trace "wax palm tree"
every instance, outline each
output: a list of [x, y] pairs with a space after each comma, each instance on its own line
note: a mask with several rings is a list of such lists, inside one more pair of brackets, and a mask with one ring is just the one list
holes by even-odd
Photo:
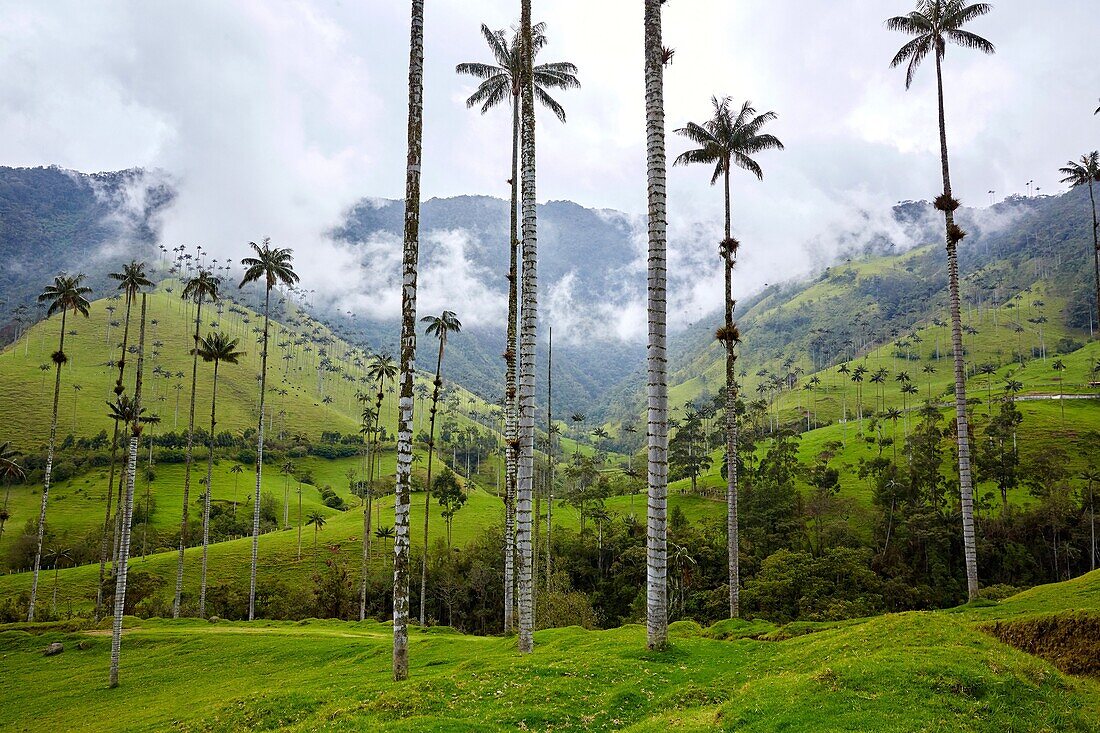
[[536, 197], [535, 84], [533, 65], [535, 45], [531, 15], [531, 0], [522, 0], [520, 27], [521, 80], [520, 89], [521, 158], [522, 266], [522, 299], [520, 312], [518, 389], [517, 393], [518, 441], [516, 518], [517, 578], [519, 622], [518, 649], [522, 654], [532, 651], [534, 625], [532, 515], [534, 460], [534, 395], [537, 312], [537, 220]]
[[778, 117], [774, 112], [758, 113], [747, 100], [735, 116], [731, 109], [732, 99], [712, 97], [713, 117], [702, 124], [692, 123], [676, 131], [700, 147], [684, 152], [674, 161], [674, 165], [704, 164], [714, 166], [711, 185], [723, 180], [725, 207], [724, 238], [719, 247], [719, 254], [723, 262], [725, 285], [725, 322], [715, 335], [723, 344], [726, 355], [726, 413], [725, 417], [727, 464], [727, 521], [729, 612], [731, 619], [739, 616], [739, 569], [737, 500], [738, 496], [737, 449], [738, 441], [735, 407], [737, 394], [735, 361], [739, 332], [733, 318], [735, 303], [732, 294], [732, 272], [740, 244], [731, 234], [730, 171], [734, 165], [750, 172], [762, 181], [763, 171], [752, 155], [771, 149], [783, 150], [783, 144], [773, 135], [762, 133], [763, 126]]
[[667, 241], [665, 124], [663, 70], [670, 56], [662, 44], [661, 9], [664, 0], [644, 0], [645, 101], [647, 136], [648, 256], [648, 343], [647, 358], [648, 424], [647, 613], [647, 646], [651, 649], [663, 649], [667, 644], [668, 614], [667, 597], [667, 473], [668, 429], [666, 337]]
[[270, 247], [270, 238], [264, 238], [260, 245], [250, 242], [255, 257], [243, 257], [240, 261], [246, 268], [238, 289], [251, 282], [262, 281], [265, 288], [264, 311], [264, 323], [262, 335], [261, 368], [259, 387], [259, 409], [255, 491], [254, 495], [252, 544], [250, 574], [249, 621], [255, 618], [256, 573], [257, 565], [264, 438], [264, 418], [270, 317], [270, 292], [280, 283], [287, 287], [294, 287], [300, 280], [293, 268], [293, 254], [291, 249]]
[[1100, 470], [1094, 466], [1090, 466], [1080, 473], [1080, 478], [1086, 482], [1086, 490], [1085, 494], [1088, 498], [1089, 508], [1090, 530], [1090, 561], [1089, 566], [1091, 571], [1096, 570], [1097, 550], [1095, 512], [1095, 487], [1100, 481]]
[[182, 294], [183, 300], [193, 300], [196, 305], [193, 339], [193, 347], [190, 352], [193, 357], [189, 417], [185, 457], [183, 500], [181, 516], [180, 535], [177, 553], [177, 570], [172, 612], [175, 619], [179, 616], [183, 582], [184, 554], [189, 538], [189, 514], [191, 471], [193, 456], [193, 448], [200, 336], [202, 306], [205, 300], [216, 301], [219, 295], [219, 280], [208, 271], [200, 270], [197, 275], [186, 282]]
[[207, 573], [213, 462], [214, 458], [216, 427], [216, 405], [219, 369], [220, 363], [237, 364], [246, 353], [237, 351], [238, 341], [221, 332], [213, 332], [198, 341], [196, 353], [204, 362], [213, 364], [211, 387], [212, 391], [206, 486], [203, 499], [202, 532], [202, 559], [200, 583], [199, 616], [205, 618], [206, 583]]
[[51, 610], [51, 615], [56, 616], [59, 580], [59, 570], [62, 561], [72, 562], [72, 550], [69, 548], [56, 548], [47, 550], [46, 556], [51, 562], [54, 572], [54, 577]]
[[402, 265], [402, 305], [398, 431], [394, 516], [395, 523], [393, 605], [393, 649], [392, 668], [395, 681], [408, 679], [409, 556], [410, 552], [409, 513], [413, 435], [413, 395], [415, 370], [417, 273], [419, 248], [420, 179], [422, 154], [424, 45], [424, 0], [411, 0], [407, 165], [406, 169], [405, 214]]
[[[121, 395], [124, 389], [125, 358], [128, 351], [128, 339], [132, 307], [137, 294], [144, 288], [153, 287], [153, 282], [145, 275], [145, 263], [132, 260], [118, 272], [109, 274], [108, 277], [118, 282], [117, 289], [123, 292], [125, 303], [124, 333], [117, 365], [119, 372], [114, 389], [116, 395]], [[112, 506], [114, 497], [114, 481], [120, 425], [115, 421], [113, 432], [109, 465], [109, 478], [104, 523], [101, 541], [99, 579], [97, 590], [95, 615], [98, 619], [102, 606], [102, 593], [105, 577], [107, 556], [111, 531]], [[120, 482], [118, 489], [120, 494], [122, 487]]]
[[289, 529], [289, 484], [290, 478], [294, 470], [294, 465], [292, 461], [286, 460], [280, 467], [280, 471], [284, 476], [284, 520], [283, 529]]
[[388, 541], [393, 539], [395, 536], [394, 528], [389, 526], [380, 526], [375, 531], [375, 536], [383, 541], [384, 555], [388, 553]]
[[957, 246], [966, 233], [954, 223], [954, 212], [960, 204], [952, 195], [945, 123], [942, 64], [948, 42], [989, 54], [995, 53], [994, 45], [985, 39], [962, 28], [967, 23], [990, 12], [993, 7], [986, 3], [965, 4], [964, 0], [919, 0], [916, 9], [907, 15], [890, 18], [886, 23], [888, 29], [916, 36], [898, 51], [891, 63], [892, 68], [907, 63], [906, 88], [911, 86], [917, 67], [931, 53], [934, 57], [936, 68], [940, 153], [944, 192], [934, 200], [936, 208], [944, 213], [945, 221], [954, 362], [958, 460], [965, 560], [970, 601], [977, 598], [978, 582], [973, 512], [973, 491], [971, 473], [965, 373], [958, 275]]
[[125, 394], [118, 395], [114, 404], [108, 403], [110, 410], [109, 417], [129, 427], [128, 465], [125, 475], [126, 488], [120, 502], [119, 511], [121, 518], [119, 533], [118, 559], [115, 566], [115, 587], [111, 658], [109, 677], [109, 685], [112, 689], [118, 685], [118, 680], [123, 617], [127, 587], [130, 541], [138, 447], [145, 424], [156, 423], [160, 418], [145, 415], [145, 409], [141, 405], [145, 341], [146, 308], [147, 304], [146, 294], [141, 294], [139, 341], [135, 387], [133, 398], [127, 398]]
[[315, 558], [317, 557], [318, 545], [318, 533], [324, 527], [327, 522], [326, 517], [315, 509], [308, 514], [305, 522], [306, 526], [313, 526], [315, 534], [314, 549]]
[[1092, 231], [1094, 246], [1093, 251], [1097, 320], [1100, 324], [1100, 224], [1098, 220], [1096, 200], [1094, 190], [1094, 183], [1100, 182], [1100, 151], [1093, 151], [1081, 156], [1079, 162], [1070, 161], [1060, 171], [1065, 177], [1060, 181], [1073, 187], [1087, 186], [1089, 191], [1092, 217]]
[[238, 486], [239, 477], [244, 471], [243, 467], [238, 463], [235, 463], [230, 469], [230, 473], [234, 475], [234, 487], [233, 510], [234, 520], [237, 506]]
[[431, 493], [435, 427], [440, 391], [443, 383], [441, 375], [442, 363], [447, 340], [450, 333], [458, 333], [461, 329], [461, 323], [453, 311], [446, 310], [439, 316], [424, 316], [421, 321], [428, 324], [426, 328], [427, 335], [436, 337], [439, 342], [429, 417], [429, 431], [427, 473], [427, 482], [425, 488], [425, 511], [423, 527], [423, 536], [425, 552], [422, 558], [421, 577], [421, 590], [419, 616], [421, 625], [426, 623], [425, 604], [427, 573], [427, 557], [430, 504]]
[[12, 448], [10, 442], [0, 443], [0, 483], [5, 484], [5, 496], [3, 506], [0, 510], [0, 539], [2, 539], [5, 525], [10, 517], [8, 508], [10, 496], [10, 485], [16, 481], [21, 481], [25, 479], [25, 473], [23, 469], [17, 462], [18, 452]]
[[46, 317], [61, 313], [58, 349], [51, 355], [55, 366], [55, 383], [50, 430], [40, 511], [37, 527], [37, 538], [32, 585], [28, 609], [28, 621], [33, 621], [45, 528], [46, 512], [51, 479], [56, 441], [62, 367], [68, 360], [64, 350], [67, 316], [70, 311], [88, 317], [90, 304], [86, 297], [92, 289], [82, 285], [84, 274], [72, 276], [62, 273], [38, 295], [38, 302], [47, 306]]
[[373, 411], [369, 406], [363, 410], [363, 421], [368, 434], [369, 454], [366, 487], [363, 498], [363, 534], [360, 593], [360, 620], [364, 620], [366, 611], [367, 571], [370, 549], [370, 529], [372, 496], [370, 488], [374, 479], [375, 468], [378, 464], [379, 436], [380, 432], [379, 427], [385, 382], [396, 379], [398, 369], [391, 356], [383, 354], [376, 354], [367, 366], [366, 377], [377, 382], [376, 402]]
[[[471, 75], [483, 81], [467, 102], [468, 107], [481, 106], [482, 114], [509, 99], [512, 104], [512, 154], [511, 173], [509, 301], [507, 330], [505, 408], [506, 469], [505, 474], [506, 536], [505, 585], [505, 630], [512, 630], [514, 531], [514, 519], [518, 448], [518, 415], [516, 381], [517, 338], [519, 229], [518, 210], [519, 187], [520, 113], [524, 58], [520, 51], [522, 38], [519, 33], [514, 34], [510, 44], [504, 31], [492, 31], [483, 24], [481, 31], [493, 55], [495, 64], [466, 63], [456, 66], [456, 73]], [[564, 123], [566, 119], [564, 108], [549, 94], [548, 89], [569, 89], [580, 87], [576, 66], [566, 61], [536, 65], [532, 71], [536, 98]], [[539, 23], [531, 26], [532, 57], [546, 45], [545, 24]]]
[[1061, 413], [1061, 421], [1064, 429], [1065, 418], [1064, 407], [1065, 402], [1063, 392], [1063, 373], [1067, 368], [1062, 359], [1056, 359], [1052, 364], [1052, 369], [1059, 375], [1055, 379], [1059, 382], [1058, 396]]

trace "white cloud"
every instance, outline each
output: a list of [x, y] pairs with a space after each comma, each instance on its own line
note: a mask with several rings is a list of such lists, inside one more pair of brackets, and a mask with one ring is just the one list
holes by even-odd
[[[143, 167], [165, 169], [179, 185], [179, 199], [164, 221], [165, 244], [200, 244], [218, 256], [239, 258], [247, 242], [269, 234], [277, 245], [294, 247], [305, 286], [366, 310], [397, 314], [397, 302], [386, 292], [361, 297], [394, 262], [388, 249], [364, 272], [357, 271], [359, 252], [325, 236], [352, 203], [364, 196], [400, 198], [404, 190], [409, 6], [380, 0], [348, 4], [323, 0], [167, 0], [163, 2], [55, 0], [49, 3], [9, 2], [0, 6], [0, 164], [54, 164], [85, 171]], [[744, 174], [734, 181], [734, 229], [744, 246], [736, 277], [738, 294], [810, 271], [834, 248], [834, 233], [862, 210], [885, 212], [896, 200], [932, 197], [940, 186], [931, 64], [907, 93], [902, 70], [888, 69], [889, 59], [905, 39], [882, 28], [884, 16], [909, 10], [909, 0], [836, 0], [828, 3], [700, 0], [665, 5], [665, 43], [678, 51], [666, 77], [669, 160], [686, 146], [671, 130], [706, 115], [711, 94], [730, 94], [781, 114], [773, 129], [788, 149], [762, 155], [763, 184]], [[1047, 192], [1058, 190], [1056, 166], [1096, 146], [1094, 108], [1100, 77], [1092, 56], [1096, 22], [1094, 0], [1003, 0], [973, 28], [999, 45], [994, 58], [953, 47], [946, 60], [947, 110], [955, 187], [964, 204], [983, 204], [992, 188], [1003, 198], [1033, 179]], [[542, 112], [538, 129], [539, 200], [565, 199], [640, 215], [645, 211], [641, 3], [558, 0], [535, 5], [551, 39], [542, 58], [577, 62], [584, 88], [559, 94], [570, 118], [565, 126]], [[483, 115], [463, 105], [472, 83], [453, 74], [455, 63], [487, 57], [478, 26], [508, 27], [516, 20], [515, 2], [440, 0], [427, 5], [423, 197], [479, 193], [506, 197], [511, 150], [509, 109]], [[721, 227], [722, 199], [703, 170], [670, 171], [670, 239], [675, 320], [693, 321], [720, 301], [720, 269], [713, 253]], [[462, 253], [477, 243], [455, 231], [444, 236], [439, 255], [454, 269], [448, 276], [423, 276], [420, 299], [426, 309], [461, 300], [474, 322], [501, 319], [500, 299], [480, 289]], [[609, 296], [618, 333], [638, 336], [644, 293], [644, 254], [623, 265], [622, 291]]]

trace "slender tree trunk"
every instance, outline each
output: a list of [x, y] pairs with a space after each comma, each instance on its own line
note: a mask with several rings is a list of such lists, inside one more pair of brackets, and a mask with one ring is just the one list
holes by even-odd
[[429, 423], [429, 451], [427, 463], [427, 473], [425, 491], [425, 509], [423, 527], [423, 551], [421, 567], [421, 577], [419, 615], [420, 626], [426, 625], [426, 600], [428, 541], [431, 488], [434, 448], [434, 435], [440, 389], [442, 384], [441, 375], [441, 368], [445, 342], [445, 331], [440, 338], [435, 375]]
[[408, 678], [409, 558], [410, 550], [409, 515], [412, 451], [413, 399], [416, 341], [416, 306], [420, 203], [420, 171], [422, 159], [424, 0], [411, 0], [408, 137], [408, 154], [406, 176], [405, 218], [402, 268], [403, 272], [399, 410], [395, 494], [395, 526], [393, 602], [393, 675], [396, 682]]
[[33, 623], [42, 551], [46, 522], [46, 512], [52, 472], [57, 430], [59, 399], [62, 367], [64, 362], [64, 344], [67, 310], [63, 308], [57, 356], [55, 360], [56, 367], [54, 396], [53, 401], [51, 424], [40, 511], [37, 527], [36, 550], [31, 591], [28, 610], [28, 621]]
[[666, 327], [666, 173], [661, 12], [662, 0], [644, 0], [645, 86], [647, 142], [648, 251], [648, 316], [649, 328], [647, 361], [648, 477], [647, 558], [647, 645], [651, 650], [667, 647], [667, 546], [666, 531], [668, 452]]
[[1091, 178], [1088, 184], [1090, 197], [1093, 225], [1093, 234], [1094, 248], [1093, 252], [1096, 300], [1096, 307], [1097, 323], [1100, 324], [1100, 224], [1097, 217], [1097, 210], [1093, 182]]
[[945, 201], [946, 246], [948, 257], [951, 321], [954, 364], [956, 417], [959, 477], [965, 561], [969, 600], [976, 600], [978, 593], [978, 581], [973, 511], [973, 494], [970, 465], [970, 454], [966, 391], [966, 380], [962, 334], [957, 247], [960, 238], [954, 219], [946, 135], [941, 60], [937, 53], [936, 60], [939, 128]]
[[518, 338], [516, 326], [518, 306], [519, 198], [519, 176], [520, 96], [517, 89], [513, 96], [513, 144], [510, 215], [509, 292], [506, 358], [505, 427], [506, 459], [505, 492], [504, 623], [505, 634], [514, 631], [515, 592], [515, 511], [518, 452], [518, 409], [516, 384], [517, 376]]
[[554, 492], [554, 437], [552, 412], [552, 362], [553, 358], [552, 339], [552, 327], [548, 327], [548, 336], [547, 387], [547, 433], [548, 437], [547, 450], [547, 512], [546, 535], [546, 589], [549, 594], [551, 586], [552, 560], [552, 519]]
[[142, 301], [137, 372], [133, 406], [134, 410], [134, 421], [132, 425], [129, 446], [129, 457], [125, 480], [126, 488], [121, 508], [122, 520], [119, 559], [116, 569], [116, 579], [109, 685], [112, 689], [119, 685], [119, 668], [122, 628], [127, 582], [131, 526], [136, 473], [138, 444], [141, 432], [140, 411], [145, 338], [146, 297], [143, 293]]
[[724, 172], [725, 206], [725, 249], [724, 266], [725, 292], [725, 335], [726, 369], [725, 422], [727, 465], [727, 528], [729, 607], [730, 618], [737, 618], [739, 614], [739, 536], [738, 513], [738, 430], [736, 414], [737, 391], [735, 365], [736, 359], [734, 335], [734, 300], [732, 294], [732, 270], [736, 255], [731, 234], [730, 178], [729, 163], [727, 159]]
[[269, 338], [269, 319], [271, 284], [267, 283], [265, 294], [263, 339], [261, 358], [261, 370], [256, 470], [256, 480], [254, 496], [252, 538], [250, 572], [249, 621], [255, 620], [255, 604], [257, 580], [258, 543], [260, 524], [260, 508], [264, 439], [264, 418], [266, 383], [266, 374]]
[[[115, 419], [111, 446], [110, 463], [105, 518], [101, 542], [99, 576], [96, 599], [95, 618], [99, 618], [102, 611], [103, 590], [109, 542], [112, 535], [111, 529], [112, 521], [112, 507], [114, 495], [114, 483], [119, 431], [118, 421]], [[125, 358], [128, 346], [128, 336], [133, 298], [129, 292], [126, 292], [126, 312], [124, 322], [124, 335], [119, 362], [119, 373], [114, 390], [116, 396], [121, 395], [124, 390], [124, 384]], [[111, 542], [111, 547], [117, 547], [117, 542]]]
[[517, 566], [519, 622], [518, 650], [528, 654], [533, 648], [534, 613], [532, 587], [532, 517], [534, 441], [534, 394], [537, 315], [537, 235], [535, 129], [531, 0], [521, 0], [522, 68], [521, 130], [522, 150], [521, 162], [522, 182], [522, 287], [518, 397], [518, 430], [519, 452], [517, 470]]
[[203, 507], [202, 526], [203, 539], [202, 544], [202, 560], [200, 580], [199, 618], [206, 618], [205, 607], [207, 583], [207, 573], [210, 513], [212, 488], [212, 472], [214, 459], [216, 415], [216, 400], [218, 381], [219, 360], [215, 359], [214, 364], [212, 386], [211, 414], [208, 455], [208, 467]]
[[196, 298], [197, 305], [195, 323], [195, 331], [193, 335], [193, 361], [189, 421], [185, 457], [185, 469], [182, 514], [178, 549], [175, 591], [172, 610], [173, 618], [178, 618], [180, 611], [184, 565], [184, 556], [189, 533], [189, 498], [193, 444], [197, 381], [198, 355], [197, 351], [200, 335], [202, 302], [203, 294], [200, 290]]
[[[368, 470], [366, 480], [362, 486], [361, 497], [363, 509], [363, 532], [361, 562], [360, 606], [359, 621], [365, 621], [367, 580], [369, 557], [370, 505], [367, 496], [370, 489], [371, 474], [369, 466], [373, 452], [371, 442], [369, 439], [367, 446], [368, 454]], [[300, 558], [301, 512], [299, 508], [299, 560]], [[301, 493], [299, 489], [299, 504], [301, 507]]]

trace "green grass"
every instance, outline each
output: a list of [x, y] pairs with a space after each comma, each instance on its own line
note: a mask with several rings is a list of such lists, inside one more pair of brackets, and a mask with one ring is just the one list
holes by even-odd
[[[982, 623], [1023, 613], [1100, 610], [1100, 572], [1068, 583], [1038, 588], [998, 604], [939, 612], [904, 613], [834, 624], [798, 625], [785, 630], [760, 622], [723, 622], [707, 631], [690, 622], [673, 623], [669, 651], [645, 652], [642, 626], [594, 632], [573, 628], [539, 631], [532, 655], [517, 655], [514, 639], [462, 636], [440, 627], [410, 632], [410, 681], [395, 684], [390, 680], [391, 627], [373, 622], [219, 623], [128, 619], [123, 647], [120, 689], [106, 689], [110, 637], [100, 633], [14, 625], [0, 632], [6, 684], [0, 687], [0, 728], [50, 731], [109, 726], [113, 730], [241, 731], [246, 730], [329, 731], [504, 731], [508, 730], [741, 731], [1100, 731], [1100, 681], [1066, 676], [1047, 662], [1008, 647], [979, 629]], [[64, 642], [65, 653], [43, 658], [42, 649], [52, 641]]]
[[[376, 385], [359, 380], [365, 372], [347, 354], [351, 348], [315, 321], [291, 328], [272, 320], [266, 413], [273, 433], [302, 434], [316, 441], [325, 430], [355, 433], [359, 428], [362, 404], [355, 399], [358, 390], [374, 396]], [[123, 302], [102, 299], [92, 302], [89, 318], [71, 317], [68, 321], [65, 350], [70, 360], [63, 370], [59, 409], [58, 435], [90, 436], [114, 426], [105, 416], [118, 371], [106, 362], [118, 359], [122, 328], [108, 328], [109, 320], [124, 320]], [[149, 295], [143, 403], [162, 420], [152, 431], [187, 430], [192, 360], [193, 306], [178, 299], [178, 284], [167, 280]], [[32, 326], [24, 337], [0, 351], [0, 401], [4, 406], [5, 421], [0, 437], [25, 450], [45, 446], [48, 437], [54, 377], [52, 371], [39, 368], [50, 363], [50, 354], [56, 350], [61, 318], [55, 317]], [[223, 365], [219, 371], [218, 430], [238, 431], [256, 426], [260, 346], [252, 329], [262, 327], [262, 316], [250, 311], [241, 316], [226, 308], [221, 316], [209, 305], [203, 308], [203, 335], [212, 330], [211, 322], [240, 342], [240, 347], [246, 354], [237, 365]], [[307, 352], [288, 343], [303, 335], [331, 341], [323, 345], [332, 361], [343, 370], [341, 374], [327, 374], [322, 385], [318, 380], [318, 346]], [[196, 397], [196, 427], [209, 427], [211, 366], [200, 361]], [[470, 425], [469, 413], [489, 414], [490, 405], [463, 389], [448, 383], [459, 399], [460, 410], [454, 415], [461, 426]], [[381, 423], [392, 437], [396, 431], [396, 395], [390, 383], [384, 394]], [[128, 355], [127, 388], [132, 390], [137, 356]], [[136, 347], [139, 307], [133, 311], [129, 344]], [[427, 401], [416, 400], [415, 413], [427, 413]], [[416, 416], [415, 430], [427, 429], [427, 421]], [[430, 377], [418, 374], [418, 380], [429, 385]], [[170, 294], [164, 289], [174, 285], [176, 292]], [[117, 308], [112, 316], [106, 308]]]

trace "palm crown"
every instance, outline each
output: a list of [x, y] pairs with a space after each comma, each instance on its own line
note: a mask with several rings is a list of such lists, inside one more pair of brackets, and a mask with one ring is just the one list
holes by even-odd
[[368, 378], [382, 382], [388, 379], [391, 380], [395, 378], [397, 374], [397, 366], [394, 361], [389, 355], [383, 354], [376, 354], [367, 367], [366, 373]]
[[271, 248], [269, 238], [264, 238], [260, 245], [250, 241], [250, 246], [257, 256], [242, 258], [241, 262], [247, 268], [239, 287], [263, 278], [267, 289], [271, 289], [280, 282], [286, 286], [291, 287], [298, 283], [299, 279], [292, 266], [292, 250], [285, 248]]
[[135, 259], [128, 264], [124, 265], [121, 272], [111, 273], [107, 276], [119, 282], [118, 289], [123, 291], [127, 298], [132, 298], [137, 295], [141, 288], [153, 286], [153, 282], [147, 278], [144, 270], [145, 262], [138, 263]]
[[216, 301], [218, 297], [219, 279], [215, 277], [208, 271], [204, 270], [200, 270], [198, 274], [186, 282], [183, 290], [182, 299], [200, 301], [198, 300]]
[[[477, 90], [467, 99], [467, 107], [481, 106], [482, 114], [509, 98], [519, 96], [523, 63], [518, 33], [514, 34], [510, 42], [503, 30], [493, 31], [483, 24], [480, 30], [494, 56], [495, 64], [475, 63], [463, 63], [456, 66], [456, 73], [468, 74], [482, 80]], [[576, 76], [577, 68], [574, 64], [566, 62], [554, 62], [536, 65], [533, 69], [535, 98], [555, 114], [561, 122], [566, 122], [565, 109], [549, 94], [548, 89], [568, 89], [580, 87], [580, 83]], [[540, 22], [532, 27], [533, 45], [533, 56], [546, 45], [545, 24]]]
[[85, 277], [82, 273], [72, 277], [63, 273], [55, 277], [54, 282], [46, 287], [37, 299], [39, 303], [48, 303], [47, 317], [59, 311], [72, 310], [88, 317], [90, 304], [85, 296], [92, 292], [91, 288], [80, 285]]
[[891, 67], [897, 67], [907, 62], [906, 89], [911, 86], [917, 67], [934, 48], [938, 60], [944, 57], [947, 43], [951, 42], [963, 47], [978, 50], [988, 54], [994, 53], [995, 47], [990, 41], [961, 28], [967, 23], [990, 12], [993, 6], [985, 2], [967, 5], [961, 0], [918, 0], [916, 9], [908, 14], [887, 19], [886, 24], [888, 29], [916, 36], [899, 50], [891, 62]]
[[1100, 151], [1094, 151], [1081, 156], [1079, 162], [1069, 161], [1065, 167], [1060, 168], [1059, 172], [1065, 176], [1060, 182], [1075, 186], [1087, 185], [1091, 182], [1100, 182]]
[[152, 424], [159, 423], [160, 419], [157, 415], [146, 415], [146, 407], [139, 407], [136, 400], [123, 394], [118, 396], [114, 402], [107, 402], [109, 410], [108, 417], [121, 423], [130, 424], [134, 434], [142, 432], [139, 427], [143, 424]]
[[426, 329], [427, 334], [436, 336], [441, 342], [446, 343], [448, 333], [456, 333], [461, 331], [461, 323], [453, 311], [446, 310], [439, 316], [425, 316], [420, 320], [429, 324]]
[[211, 333], [199, 340], [197, 348], [192, 351], [205, 361], [203, 362], [223, 362], [233, 364], [238, 363], [239, 359], [244, 356], [245, 352], [235, 351], [238, 344], [238, 339], [233, 339], [220, 331]]
[[772, 149], [783, 150], [784, 146], [774, 135], [761, 133], [762, 126], [778, 118], [772, 111], [759, 114], [747, 100], [735, 117], [731, 109], [731, 98], [712, 97], [714, 111], [713, 117], [701, 125], [691, 122], [676, 131], [700, 147], [685, 152], [675, 159], [674, 165], [686, 165], [695, 163], [714, 164], [715, 168], [711, 180], [712, 185], [734, 165], [752, 173], [759, 179], [763, 178], [762, 168], [751, 156], [759, 152]]

